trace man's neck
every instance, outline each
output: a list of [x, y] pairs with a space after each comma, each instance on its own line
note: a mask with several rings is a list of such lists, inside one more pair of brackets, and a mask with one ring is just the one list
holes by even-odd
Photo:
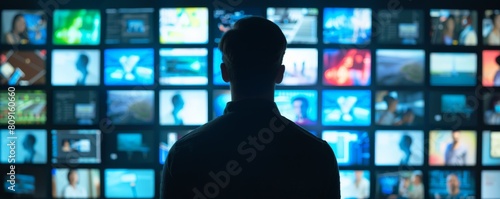
[[250, 92], [252, 93], [237, 91], [239, 90], [232, 87], [234, 86], [231, 86], [231, 97], [232, 101], [238, 101], [250, 99], [256, 99], [269, 101], [274, 102], [274, 89], [263, 89], [263, 91], [259, 92]]

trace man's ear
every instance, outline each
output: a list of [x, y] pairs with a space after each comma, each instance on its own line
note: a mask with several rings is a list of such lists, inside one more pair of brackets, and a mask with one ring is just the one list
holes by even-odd
[[220, 66], [220, 68], [222, 76], [223, 81], [227, 83], [230, 82], [230, 76], [227, 68], [225, 64], [223, 63], [221, 63]]
[[280, 65], [277, 70], [277, 73], [275, 78], [275, 82], [276, 84], [280, 84], [282, 81], [284, 77], [285, 67], [285, 65]]

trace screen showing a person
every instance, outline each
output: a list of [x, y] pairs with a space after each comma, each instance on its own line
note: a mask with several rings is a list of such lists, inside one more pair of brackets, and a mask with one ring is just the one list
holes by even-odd
[[500, 46], [500, 10], [486, 10], [485, 13], [483, 21], [483, 29], [482, 33], [484, 45], [495, 46]]
[[500, 166], [500, 131], [483, 131], [482, 138], [482, 165], [487, 166]]
[[208, 20], [209, 16], [207, 8], [195, 7], [189, 7], [187, 8], [161, 8], [159, 11], [159, 30], [160, 40], [159, 40], [161, 44], [204, 44], [208, 42]]
[[322, 94], [323, 94], [322, 105], [322, 124], [330, 126], [369, 126], [371, 123], [371, 91], [367, 90], [324, 90]]
[[9, 146], [14, 140], [15, 153], [12, 157], [11, 150], [0, 150], [1, 158], [0, 163], [7, 164], [43, 164], [47, 163], [47, 130], [29, 129], [31, 130], [23, 129], [15, 129], [15, 135], [10, 134], [10, 130], [1, 130], [0, 133], [0, 143], [4, 146]]
[[421, 170], [415, 170], [405, 169], [407, 170], [395, 171], [385, 171], [377, 173], [376, 182], [376, 193], [375, 198], [380, 199], [407, 198], [417, 199], [421, 199], [425, 198], [425, 191], [426, 189], [424, 181], [424, 176]]
[[500, 94], [496, 93], [486, 93], [484, 94], [483, 109], [484, 114], [483, 121], [484, 119], [484, 124], [491, 125], [500, 125]]
[[439, 45], [453, 45], [476, 46], [478, 43], [478, 37], [477, 33], [478, 19], [477, 11], [473, 10], [459, 10], [437, 9], [430, 9], [431, 25], [431, 43]]
[[108, 90], [107, 107], [107, 116], [114, 124], [123, 125], [129, 125], [152, 124], [155, 118], [154, 114], [155, 110], [154, 97], [155, 93], [151, 90]]
[[46, 83], [46, 65], [45, 63], [47, 51], [45, 50], [34, 50], [30, 51], [26, 50], [11, 50], [1, 52], [0, 57], [0, 85], [19, 86], [42, 85]]
[[325, 49], [323, 56], [323, 62], [324, 66], [323, 71], [323, 81], [324, 85], [343, 86], [366, 86], [370, 85], [371, 79], [371, 55], [370, 50], [360, 49]]
[[161, 131], [160, 133], [159, 148], [159, 160], [160, 164], [164, 164], [168, 156], [168, 154], [173, 145], [180, 139], [184, 136], [188, 134], [191, 130], [180, 130], [176, 131]]
[[215, 24], [211, 25], [214, 31], [213, 32], [215, 39], [214, 38], [215, 43], [219, 43], [222, 37], [225, 33], [233, 28], [235, 23], [239, 20], [246, 17], [254, 16], [258, 16], [263, 17], [263, 13], [260, 9], [254, 8], [244, 8], [242, 9], [234, 7], [226, 9], [215, 9], [213, 16], [215, 20]]
[[474, 166], [476, 163], [476, 151], [477, 145], [476, 140], [477, 140], [475, 131], [461, 130], [455, 130], [451, 131], [443, 130], [434, 130], [430, 131], [429, 140], [429, 165], [434, 166]]
[[318, 61], [318, 50], [313, 48], [288, 48], [284, 56], [282, 64], [285, 65], [285, 71], [283, 81], [279, 85], [287, 86], [304, 85], [312, 85], [316, 84], [317, 79]]
[[372, 10], [369, 8], [324, 8], [323, 31], [323, 42], [327, 44], [368, 44], [371, 42], [372, 22], [371, 18], [372, 16]]
[[432, 124], [454, 128], [458, 128], [462, 126], [474, 126], [477, 122], [477, 116], [478, 102], [470, 99], [477, 99], [476, 95], [472, 93], [451, 93], [431, 92], [430, 94], [429, 101], [434, 103], [428, 103], [429, 111], [429, 119]]
[[378, 166], [422, 166], [424, 162], [424, 135], [423, 131], [413, 130], [377, 130], [375, 133], [375, 164]]
[[[114, 164], [133, 164], [152, 163], [156, 157], [153, 156], [154, 152], [153, 148], [154, 144], [154, 135], [153, 131], [141, 130], [143, 131], [117, 131], [115, 139], [107, 143], [109, 147], [107, 160]], [[116, 147], [112, 147], [114, 141], [116, 141]]]
[[98, 120], [98, 96], [97, 91], [89, 90], [85, 91], [83, 90], [79, 91], [69, 90], [58, 90], [53, 92], [54, 106], [53, 122], [56, 124], [67, 124], [86, 125], [90, 125], [97, 124]]
[[47, 22], [48, 18], [45, 12], [41, 10], [3, 10], [2, 13], [1, 42], [2, 44], [15, 45], [42, 45], [46, 44], [47, 38]]
[[105, 169], [104, 174], [104, 186], [105, 198], [153, 198], [155, 195], [155, 173], [153, 169]]
[[104, 79], [105, 85], [152, 85], [154, 82], [154, 50], [151, 48], [138, 49], [132, 48], [126, 49], [108, 49], [104, 51]]
[[327, 142], [334, 152], [339, 166], [351, 166], [362, 165], [366, 166], [369, 165], [370, 157], [371, 156], [370, 149], [370, 139], [368, 133], [363, 131], [336, 131], [328, 130], [322, 132], [322, 139]]
[[340, 175], [341, 193], [343, 199], [349, 199], [353, 198], [360, 199], [366, 199], [370, 198], [370, 171], [366, 170], [340, 170], [339, 173]]
[[191, 125], [202, 125], [208, 121], [208, 92], [205, 90], [161, 90], [159, 95], [160, 101], [160, 125], [188, 126]]
[[106, 9], [107, 22], [106, 25], [106, 33], [105, 44], [142, 44], [151, 43], [153, 40], [153, 16], [154, 8], [121, 8], [119, 9]]
[[52, 198], [98, 198], [102, 195], [100, 193], [101, 181], [100, 173], [99, 169], [70, 168], [53, 168], [52, 171]]
[[384, 86], [420, 86], [424, 84], [425, 76], [425, 50], [395, 49], [378, 49], [376, 52], [376, 76], [377, 85]]
[[100, 45], [101, 25], [101, 17], [100, 10], [94, 9], [55, 9], [53, 16], [53, 44], [58, 45]]
[[52, 130], [52, 163], [63, 164], [68, 163], [91, 164], [101, 163], [101, 134], [100, 130]]
[[374, 32], [379, 33], [375, 36], [378, 40], [378, 43], [385, 44], [394, 44], [413, 45], [422, 44], [424, 40], [424, 14], [422, 10], [401, 9], [396, 11], [392, 10], [382, 10], [377, 12], [374, 27]]
[[267, 8], [267, 19], [273, 22], [279, 26], [285, 36], [288, 43], [291, 44], [315, 44], [318, 42], [317, 33], [318, 28], [317, 25], [318, 12], [319, 12], [317, 8], [276, 8]]
[[160, 77], [159, 82], [163, 85], [208, 85], [208, 78], [207, 74], [208, 66], [208, 59], [207, 61], [208, 50], [205, 48], [164, 48], [159, 51], [160, 56], [160, 60], [159, 69]]
[[375, 124], [383, 126], [416, 126], [423, 125], [424, 121], [424, 111], [425, 105], [423, 92], [401, 91], [395, 91], [383, 90], [381, 91], [377, 91], [375, 95]]
[[484, 50], [482, 54], [483, 61], [482, 66], [482, 85], [487, 87], [491, 87], [495, 86], [496, 87], [500, 86], [500, 50]]
[[474, 53], [430, 53], [430, 84], [433, 86], [476, 86], [477, 64], [477, 55]]
[[100, 83], [100, 50], [78, 49], [56, 49], [52, 50], [51, 79], [52, 85], [57, 86], [98, 86]]
[[[8, 95], [8, 92], [1, 92], [0, 95], [0, 113], [0, 124], [7, 124], [9, 120], [9, 115], [14, 115], [15, 119], [15, 124], [34, 125], [42, 125], [46, 123], [47, 117], [47, 105], [46, 92], [42, 90], [15, 90], [15, 96]], [[8, 105], [11, 99], [14, 99], [15, 103], [15, 113], [11, 112], [8, 108], [12, 105]]]
[[474, 172], [469, 170], [430, 170], [429, 173], [429, 182], [428, 186], [429, 198], [434, 199], [457, 198], [462, 198], [466, 199], [471, 198], [475, 198], [476, 191], [475, 190], [476, 183], [475, 178], [476, 177]]
[[490, 199], [497, 198], [500, 194], [500, 190], [497, 188], [500, 187], [500, 170], [483, 170], [481, 173], [481, 197], [486, 199]]
[[317, 91], [313, 90], [278, 90], [275, 92], [275, 96], [274, 100], [277, 106], [281, 115], [301, 126], [313, 125], [317, 123], [317, 109], [318, 105], [317, 103], [318, 99], [317, 95]]
[[214, 90], [213, 97], [213, 114], [214, 118], [221, 116], [224, 114], [224, 111], [226, 107], [227, 103], [231, 101], [231, 94], [230, 90]]

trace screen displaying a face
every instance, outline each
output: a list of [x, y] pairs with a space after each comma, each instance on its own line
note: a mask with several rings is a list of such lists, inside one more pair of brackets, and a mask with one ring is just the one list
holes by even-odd
[[367, 8], [324, 8], [323, 35], [323, 42], [327, 44], [369, 44], [371, 41], [372, 19], [371, 21], [372, 13], [371, 9]]
[[58, 45], [100, 45], [101, 23], [101, 15], [99, 10], [88, 9], [71, 10], [59, 9], [55, 9], [53, 16], [53, 44]]
[[419, 166], [423, 165], [424, 161], [424, 136], [423, 131], [419, 131], [413, 130], [409, 131], [399, 130], [379, 130], [375, 132], [375, 164], [382, 166]]
[[476, 140], [477, 140], [475, 131], [458, 130], [450, 131], [437, 130], [433, 131], [430, 131], [429, 144], [429, 165], [434, 166], [474, 166], [476, 163], [476, 151], [477, 145]]
[[303, 126], [312, 125], [316, 124], [317, 120], [317, 92], [312, 90], [279, 90], [275, 92], [275, 102], [281, 114], [285, 117], [299, 125]]
[[421, 170], [417, 170], [407, 169], [408, 170], [392, 171], [385, 171], [377, 173], [376, 189], [376, 193], [375, 198], [380, 199], [405, 198], [410, 198], [421, 199], [425, 198], [425, 191], [426, 189], [424, 181], [424, 176]]
[[366, 199], [370, 198], [370, 171], [366, 170], [339, 170], [340, 178], [341, 190], [342, 198], [347, 198]]
[[155, 118], [154, 113], [155, 108], [154, 101], [154, 91], [144, 90], [107, 90], [108, 95], [107, 104], [107, 116], [114, 124], [123, 125], [127, 125], [152, 124]]
[[129, 9], [125, 8], [121, 8], [119, 9], [106, 9], [107, 18], [106, 31], [106, 35], [105, 44], [139, 44], [150, 43], [153, 39], [153, 33], [152, 29], [153, 25], [153, 16], [154, 8], [133, 8]]
[[317, 25], [318, 9], [314, 8], [267, 8], [267, 18], [279, 26], [283, 32], [289, 44], [316, 44], [318, 39], [317, 38]]
[[475, 190], [476, 183], [475, 178], [476, 176], [474, 172], [469, 170], [430, 170], [429, 173], [429, 198], [433, 199], [452, 198], [475, 198], [476, 191]]
[[203, 44], [208, 42], [208, 8], [189, 7], [191, 8], [164, 8], [160, 9], [159, 13], [160, 17], [160, 44]]
[[54, 180], [52, 184], [52, 197], [57, 198], [98, 198], [102, 195], [100, 194], [101, 180], [100, 172], [98, 169], [68, 168], [56, 168], [52, 170], [52, 179]]
[[46, 44], [47, 36], [47, 21], [48, 17], [43, 10], [3, 10], [2, 13], [1, 41], [2, 44], [15, 45], [41, 45]]
[[476, 46], [478, 43], [478, 28], [477, 30], [478, 22], [477, 11], [471, 10], [458, 10], [434, 9], [430, 10], [431, 24], [431, 43], [438, 45], [453, 45]]
[[376, 51], [376, 63], [377, 85], [384, 86], [419, 86], [424, 84], [425, 76], [425, 50], [416, 50], [394, 49], [380, 49]]
[[367, 90], [324, 90], [323, 93], [322, 105], [323, 103], [322, 112], [322, 121], [323, 125], [342, 126], [369, 126], [371, 123], [371, 91]]
[[367, 132], [361, 131], [329, 131], [323, 131], [322, 135], [322, 139], [327, 142], [334, 152], [339, 166], [369, 165], [370, 155], [370, 139]]
[[500, 46], [500, 35], [497, 30], [500, 30], [500, 10], [486, 10], [482, 24], [483, 24], [483, 31], [482, 33], [484, 45], [495, 46]]
[[160, 84], [165, 85], [204, 85], [208, 84], [208, 78], [207, 74], [208, 66], [207, 56], [208, 54], [208, 50], [204, 48], [165, 48], [160, 50], [160, 80]]
[[208, 92], [205, 90], [161, 90], [160, 93], [160, 125], [173, 125], [177, 126], [196, 125], [202, 125], [208, 121]]
[[418, 126], [424, 124], [424, 109], [425, 105], [423, 92], [397, 91], [382, 90], [377, 92], [375, 96], [375, 122], [377, 125], [388, 126]]
[[154, 51], [151, 47], [144, 49], [108, 49], [104, 51], [104, 81], [106, 85], [152, 85], [154, 82]]
[[51, 78], [52, 85], [57, 86], [96, 86], [100, 84], [100, 50], [85, 50], [87, 49], [78, 50], [56, 49], [52, 51]]
[[324, 66], [323, 71], [323, 82], [325, 85], [342, 86], [366, 86], [370, 85], [371, 79], [371, 55], [370, 50], [360, 49], [350, 49], [346, 50], [334, 49], [325, 49], [323, 56], [323, 62]]

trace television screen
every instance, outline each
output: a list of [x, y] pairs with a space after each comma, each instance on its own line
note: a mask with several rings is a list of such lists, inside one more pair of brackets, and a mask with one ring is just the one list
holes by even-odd
[[388, 126], [420, 126], [424, 124], [424, 115], [425, 109], [424, 92], [402, 91], [398, 91], [382, 90], [377, 92], [375, 98], [375, 122], [377, 125]]
[[107, 140], [108, 149], [107, 152], [107, 161], [116, 164], [143, 164], [152, 163], [154, 160], [154, 152], [153, 148], [155, 139], [152, 131], [143, 130], [133, 131], [121, 131], [121, 130], [114, 133], [113, 139]]
[[55, 9], [53, 16], [53, 44], [58, 45], [100, 45], [101, 19], [100, 10], [95, 9], [75, 9], [71, 10], [65, 9]]
[[499, 46], [500, 44], [500, 35], [498, 31], [500, 27], [500, 10], [486, 10], [484, 15], [482, 31], [484, 45], [495, 46]]
[[322, 112], [322, 117], [323, 125], [334, 126], [369, 126], [371, 123], [371, 91], [367, 90], [324, 90], [323, 93], [322, 105], [323, 103]]
[[476, 86], [477, 64], [477, 55], [474, 53], [430, 53], [430, 84], [433, 86]]
[[287, 42], [290, 44], [316, 44], [318, 39], [317, 34], [318, 26], [317, 28], [318, 8], [267, 8], [267, 19], [268, 19], [278, 25], [281, 29], [286, 38]]
[[160, 164], [164, 164], [168, 156], [168, 154], [172, 146], [180, 139], [184, 136], [191, 132], [191, 130], [180, 130], [176, 131], [164, 131], [160, 132], [159, 151], [159, 160]]
[[500, 197], [500, 190], [497, 188], [500, 187], [500, 171], [498, 170], [483, 170], [481, 174], [481, 198], [489, 199], [493, 199], [498, 197], [499, 195]]
[[22, 51], [14, 50], [0, 52], [0, 85], [20, 86], [41, 85], [46, 83], [46, 66], [45, 62], [47, 53], [46, 50], [35, 50], [31, 51], [21, 50]]
[[99, 169], [70, 168], [53, 168], [52, 171], [52, 198], [100, 198], [100, 189], [101, 185]]
[[422, 10], [400, 9], [395, 10], [382, 10], [378, 11], [375, 15], [376, 19], [374, 21], [374, 36], [378, 39], [378, 43], [385, 44], [394, 44], [413, 45], [422, 44], [424, 39], [424, 14]]
[[[10, 130], [0, 130], [0, 141], [2, 146], [6, 146], [4, 150], [0, 150], [1, 158], [0, 162], [5, 164], [9, 163], [22, 164], [43, 164], [47, 163], [47, 131], [45, 130], [29, 129], [31, 130], [21, 129], [16, 129], [14, 135], [10, 135]], [[11, 156], [11, 151], [8, 146], [13, 140], [15, 143], [15, 152], [14, 156]]]
[[375, 164], [378, 166], [422, 166], [424, 162], [424, 135], [423, 131], [411, 130], [377, 130], [375, 133]]
[[476, 46], [478, 43], [478, 38], [477, 34], [478, 28], [477, 29], [478, 23], [477, 11], [473, 10], [459, 10], [437, 9], [430, 9], [431, 25], [431, 43], [439, 45], [453, 45]]
[[490, 87], [494, 86], [496, 87], [500, 86], [500, 51], [498, 50], [485, 50], [483, 51], [482, 76], [482, 85], [485, 86]]
[[493, 93], [485, 93], [483, 96], [483, 106], [484, 116], [483, 121], [484, 119], [484, 124], [491, 125], [500, 125], [500, 94], [491, 92]]
[[482, 165], [487, 166], [499, 166], [500, 164], [500, 132], [498, 131], [483, 131], [482, 142]]
[[366, 170], [339, 170], [340, 177], [341, 191], [342, 199], [349, 199], [353, 198], [360, 199], [366, 199], [370, 198], [370, 171]]
[[424, 84], [425, 76], [425, 50], [390, 49], [380, 49], [376, 51], [376, 65], [377, 85], [384, 86], [420, 86]]
[[153, 40], [153, 16], [154, 8], [121, 8], [119, 9], [106, 9], [107, 19], [106, 33], [105, 44], [142, 44], [151, 43]]
[[106, 198], [153, 198], [155, 195], [155, 171], [152, 169], [105, 169], [104, 174], [104, 189]]
[[96, 86], [100, 84], [100, 50], [94, 50], [82, 49], [78, 50], [74, 49], [70, 50], [66, 49], [56, 49], [52, 51], [51, 77], [52, 85], [57, 86]]
[[[229, 83], [223, 81], [222, 77], [222, 73], [220, 67], [221, 63], [223, 62], [222, 59], [222, 52], [218, 49], [220, 48], [214, 48], [213, 51], [213, 84], [217, 86], [221, 85], [228, 86], [229, 86]], [[286, 53], [285, 54], [286, 56]]]
[[429, 111], [429, 119], [432, 124], [444, 126], [454, 129], [459, 128], [463, 126], [474, 126], [477, 122], [477, 115], [478, 103], [476, 95], [472, 93], [452, 93], [448, 92], [444, 93], [438, 92], [430, 92], [429, 101], [434, 103], [428, 103]]
[[214, 16], [216, 28], [212, 28], [214, 29], [215, 41], [215, 43], [219, 43], [221, 38], [224, 34], [225, 33], [233, 28], [234, 24], [240, 19], [247, 17], [254, 16], [263, 16], [263, 13], [259, 10], [261, 9], [253, 8], [246, 8], [242, 9], [234, 7], [235, 8], [231, 7], [230, 9], [218, 9], [214, 10]]
[[159, 95], [160, 99], [160, 125], [174, 125], [178, 126], [187, 125], [202, 125], [208, 121], [208, 92], [205, 90], [161, 90]]
[[[42, 125], [46, 123], [47, 111], [46, 105], [47, 105], [46, 95], [45, 91], [41, 90], [15, 90], [15, 108], [16, 108], [14, 116], [15, 116], [15, 125]], [[6, 124], [9, 120], [8, 116], [10, 111], [7, 109], [9, 108], [8, 104], [9, 100], [0, 100], [0, 124]], [[0, 92], [0, 99], [7, 99], [11, 96], [6, 92]]]
[[448, 131], [444, 130], [434, 130], [430, 131], [429, 142], [429, 165], [434, 166], [474, 166], [476, 163], [476, 153], [477, 145], [476, 140], [477, 140], [475, 131], [461, 130]]
[[324, 8], [323, 30], [323, 39], [324, 43], [329, 44], [333, 43], [336, 44], [369, 44], [371, 41], [372, 17], [372, 13], [371, 9], [367, 8]]
[[155, 112], [154, 97], [155, 93], [151, 90], [108, 90], [107, 107], [107, 116], [114, 124], [125, 125], [132, 125], [152, 124], [155, 118], [154, 113]]
[[159, 82], [163, 85], [208, 85], [208, 78], [207, 73], [208, 67], [208, 63], [207, 59], [208, 51], [206, 48], [165, 48], [160, 50], [160, 62], [159, 67], [160, 78]]
[[41, 10], [2, 10], [1, 44], [18, 45], [42, 45], [46, 44], [47, 38], [47, 16], [45, 12]]
[[374, 198], [381, 199], [406, 198], [422, 199], [425, 198], [425, 190], [424, 176], [421, 170], [410, 170], [406, 170], [377, 172], [376, 183], [376, 197]]
[[429, 198], [433, 199], [454, 198], [464, 199], [475, 198], [475, 188], [476, 184], [475, 177], [475, 172], [468, 170], [430, 170], [429, 173]]
[[208, 42], [208, 9], [200, 7], [191, 7], [187, 8], [163, 8], [159, 10], [159, 14], [160, 44], [204, 44]]
[[368, 166], [371, 154], [370, 151], [370, 139], [368, 133], [363, 131], [336, 131], [328, 130], [322, 132], [322, 139], [327, 142], [334, 152], [339, 166], [354, 166], [359, 165]]
[[104, 79], [105, 85], [152, 85], [154, 82], [154, 51], [152, 48], [138, 49], [131, 48], [127, 49], [108, 49], [104, 51]]
[[101, 163], [101, 132], [98, 130], [52, 130], [52, 163], [67, 164], [65, 163], [75, 164], [73, 163], [84, 164], [94, 164]]
[[0, 195], [4, 198], [47, 198], [48, 194], [49, 186], [47, 179], [50, 179], [49, 172], [46, 168], [38, 166], [31, 165], [27, 166], [16, 165], [15, 170], [15, 179], [11, 180], [10, 177], [12, 175], [3, 175], [3, 189], [0, 189]]
[[275, 102], [282, 116], [283, 116], [294, 122], [299, 125], [315, 125], [317, 122], [317, 112], [318, 102], [317, 91], [313, 90], [277, 90], [275, 93]]
[[362, 49], [325, 49], [323, 56], [323, 62], [324, 66], [323, 71], [323, 81], [324, 85], [343, 86], [366, 86], [370, 85], [371, 79], [371, 55], [370, 50]]
[[84, 90], [79, 91], [69, 90], [57, 90], [53, 92], [54, 111], [53, 118], [53, 122], [56, 124], [67, 124], [86, 125], [90, 125], [97, 124], [98, 120], [98, 112], [99, 114], [98, 103], [99, 105], [97, 91], [91, 90], [84, 91]]
[[213, 99], [213, 112], [214, 110], [213, 117], [215, 118], [220, 116], [224, 114], [224, 111], [226, 107], [227, 103], [231, 101], [231, 94], [230, 90], [214, 90]]
[[317, 80], [318, 62], [318, 53], [317, 49], [311, 48], [288, 48], [285, 53], [282, 64], [285, 65], [285, 72], [283, 80], [280, 85], [290, 86], [301, 85], [312, 85], [316, 84]]

